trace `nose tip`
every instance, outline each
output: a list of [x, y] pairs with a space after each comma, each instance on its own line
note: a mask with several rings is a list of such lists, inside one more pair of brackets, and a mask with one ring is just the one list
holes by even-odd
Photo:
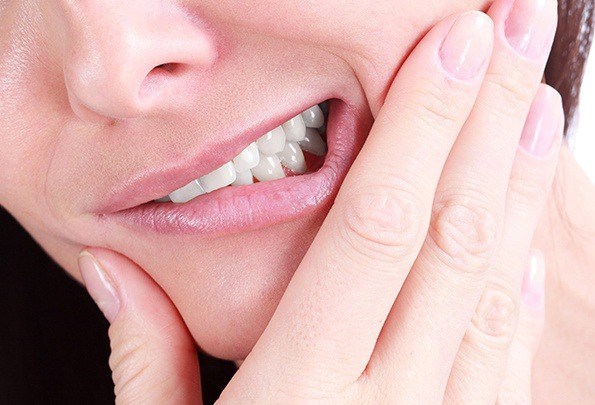
[[102, 18], [95, 23], [92, 15], [86, 18], [85, 25], [72, 35], [64, 67], [64, 75], [70, 103], [73, 110], [80, 118], [93, 121], [108, 119], [127, 119], [149, 114], [158, 107], [168, 103], [175, 95], [184, 75], [192, 68], [206, 68], [214, 62], [216, 50], [208, 35], [183, 13], [162, 12], [157, 19], [155, 13], [145, 16], [138, 16], [138, 7], [131, 18], [121, 13], [110, 14], [107, 22], [105, 10], [101, 14]]

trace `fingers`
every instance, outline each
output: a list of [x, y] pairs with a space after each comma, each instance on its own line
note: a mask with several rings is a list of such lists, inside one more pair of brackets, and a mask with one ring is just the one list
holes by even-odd
[[511, 346], [505, 376], [498, 398], [497, 403], [502, 405], [511, 404], [531, 404], [531, 377], [532, 363], [534, 356], [537, 351], [543, 330], [545, 310], [544, 306], [544, 294], [545, 264], [542, 252], [535, 250], [531, 252], [524, 278], [522, 289], [518, 328]]
[[109, 334], [111, 345], [110, 367], [115, 386], [116, 402], [123, 404], [171, 403], [201, 403], [200, 377], [196, 352], [194, 342], [176, 309], [166, 295], [149, 276], [131, 261], [116, 253], [99, 249], [88, 249], [79, 256], [79, 265], [86, 288], [111, 323]]
[[446, 396], [451, 402], [457, 402], [461, 395], [479, 403], [496, 401], [517, 323], [521, 284], [532, 237], [553, 180], [564, 125], [561, 99], [557, 92], [546, 85], [541, 85], [527, 119], [512, 172], [506, 202], [506, 213], [502, 241], [498, 249], [487, 284], [470, 326], [461, 345], [449, 379]]
[[[488, 13], [495, 24], [495, 39], [493, 55], [475, 105], [451, 152], [438, 186], [428, 236], [381, 335], [373, 362], [397, 365], [389, 372], [401, 374], [403, 370], [398, 365], [405, 365], [413, 352], [421, 365], [414, 373], [408, 372], [399, 390], [424, 390], [410, 394], [416, 396], [434, 393], [423, 389], [425, 381], [432, 381], [444, 388], [461, 340], [477, 305], [498, 251], [505, 216], [506, 198], [515, 154], [527, 115], [540, 82], [552, 40], [556, 19], [555, 1], [530, 2], [539, 6], [523, 8], [522, 18], [511, 12], [512, 1], [496, 1]], [[525, 49], [515, 49], [517, 33], [511, 34], [512, 20], [520, 19], [514, 29], [533, 33], [528, 39], [531, 50], [530, 57]], [[548, 161], [547, 175], [538, 177], [550, 180], [552, 162]], [[439, 398], [425, 398], [429, 402], [442, 401], [442, 391]], [[541, 52], [534, 52], [534, 42], [540, 45]], [[527, 235], [532, 235], [534, 226], [527, 229]], [[550, 139], [558, 127], [555, 122]], [[540, 26], [534, 27], [535, 21], [539, 21]]]
[[[268, 365], [278, 364], [277, 375], [307, 375], [310, 380], [313, 372], [325, 380], [331, 372], [338, 387], [357, 379], [366, 367], [384, 321], [425, 237], [430, 215], [433, 197], [446, 158], [475, 101], [491, 53], [493, 29], [491, 22], [482, 12], [469, 12], [458, 18], [454, 16], [437, 25], [419, 44], [402, 68], [394, 82], [365, 146], [345, 181], [336, 202], [313, 244], [293, 278], [269, 326], [240, 371], [248, 374], [253, 359], [266, 359]], [[291, 367], [279, 363], [278, 358], [290, 359]]]

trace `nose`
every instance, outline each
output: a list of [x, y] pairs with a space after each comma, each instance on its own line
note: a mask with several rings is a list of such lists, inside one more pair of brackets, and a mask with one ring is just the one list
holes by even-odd
[[173, 2], [165, 2], [161, 0], [89, 0], [85, 1], [57, 0], [53, 11], [54, 17], [62, 20], [57, 24], [61, 40], [64, 77], [70, 103], [74, 112], [83, 119], [95, 121], [105, 119], [125, 119], [146, 115], [173, 102], [187, 72], [195, 68], [207, 68], [215, 61], [216, 49], [205, 29], [195, 19]]

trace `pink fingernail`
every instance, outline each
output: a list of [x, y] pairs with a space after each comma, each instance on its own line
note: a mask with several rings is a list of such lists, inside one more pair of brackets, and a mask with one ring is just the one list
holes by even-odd
[[521, 297], [524, 303], [530, 308], [537, 310], [541, 310], [544, 304], [545, 274], [545, 260], [541, 250], [534, 249], [530, 252], [528, 267], [524, 275], [521, 293]]
[[537, 58], [543, 55], [553, 39], [555, 28], [557, 23], [555, 2], [551, 0], [516, 0], [505, 24], [505, 34], [508, 41], [513, 48], [522, 55], [531, 58]]
[[110, 323], [114, 320], [119, 310], [120, 304], [120, 299], [111, 279], [100, 266], [94, 257], [89, 253], [85, 251], [79, 255], [78, 261], [80, 272], [86, 288], [88, 292], [104, 315]]
[[538, 91], [528, 114], [519, 144], [526, 152], [536, 156], [545, 156], [550, 150], [556, 137], [560, 124], [561, 116], [558, 110], [561, 108], [561, 101], [559, 93], [547, 86], [541, 86]]
[[493, 24], [491, 19], [484, 13], [477, 11], [472, 11], [463, 14], [458, 18], [450, 30], [442, 44], [440, 50], [440, 55], [442, 63], [445, 69], [455, 77], [463, 80], [467, 80], [476, 77], [486, 62], [491, 50], [493, 39]]

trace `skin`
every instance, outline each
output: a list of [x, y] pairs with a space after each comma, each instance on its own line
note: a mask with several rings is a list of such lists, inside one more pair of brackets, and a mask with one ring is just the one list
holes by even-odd
[[[100, 29], [104, 7], [114, 7], [112, 1], [101, 7], [91, 1], [76, 14], [70, 1], [21, 1], [0, 3], [0, 89], [2, 93], [0, 122], [4, 169], [0, 173], [0, 201], [72, 276], [81, 280], [75, 257], [84, 246], [99, 246], [121, 253], [139, 265], [170, 298], [196, 342], [207, 352], [229, 359], [244, 359], [260, 336], [326, 215], [321, 214], [247, 234], [204, 240], [175, 237], [140, 237], [122, 229], [99, 229], [88, 209], [116, 179], [131, 177], [140, 166], [158, 165], [172, 156], [186, 156], [215, 139], [212, 129], [239, 131], [262, 113], [262, 98], [252, 90], [255, 82], [266, 84], [274, 99], [286, 100], [281, 95], [297, 91], [316, 72], [322, 72], [320, 82], [349, 84], [349, 97], [369, 109], [369, 115], [377, 117], [394, 76], [413, 47], [428, 29], [446, 16], [459, 11], [485, 9], [490, 2], [454, 2], [445, 0], [413, 2], [379, 1], [372, 5], [334, 1], [305, 6], [291, 2], [262, 2], [240, 11], [236, 2], [186, 2], [188, 11], [217, 36], [224, 58], [212, 64], [207, 46], [189, 73], [197, 91], [164, 95], [160, 104], [150, 106], [114, 93], [85, 92], [77, 79], [88, 70], [89, 55], [99, 50], [112, 70], [121, 67], [120, 59], [104, 49], [120, 31]], [[268, 245], [266, 258], [258, 249], [244, 250], [250, 241]], [[104, 119], [117, 113], [133, 119], [122, 123]], [[564, 263], [564, 250], [552, 258], [550, 249], [544, 249], [548, 258]], [[561, 331], [571, 333], [576, 325], [586, 324], [580, 318]], [[166, 27], [181, 17], [177, 13], [162, 22]], [[545, 374], [551, 365], [545, 353], [541, 362]], [[288, 68], [284, 60], [308, 60], [309, 64], [295, 63]], [[84, 30], [72, 15], [84, 16], [86, 23]], [[552, 336], [548, 347], [553, 347], [563, 336]], [[549, 231], [536, 238], [546, 246]], [[216, 111], [226, 111], [224, 127]], [[593, 214], [583, 209], [576, 212], [581, 218]], [[123, 21], [109, 21], [112, 27], [122, 27]], [[281, 22], [277, 15], [295, 16]], [[241, 252], [242, 265], [238, 268], [237, 252]], [[279, 108], [291, 109], [291, 97], [287, 106], [281, 103]], [[134, 12], [126, 18], [145, 18]], [[253, 67], [238, 72], [237, 65]], [[565, 223], [554, 216], [557, 227]], [[215, 66], [212, 76], [203, 73]]]
[[[546, 323], [542, 342], [534, 364], [534, 379], [536, 399], [544, 403], [549, 401], [560, 403], [569, 400], [576, 402], [589, 402], [595, 394], [595, 382], [589, 377], [595, 360], [593, 341], [595, 326], [590, 320], [595, 316], [595, 300], [590, 290], [595, 283], [595, 253], [592, 248], [595, 238], [595, 211], [592, 202], [595, 197], [595, 187], [577, 163], [568, 149], [563, 147], [558, 166], [553, 190], [535, 234], [534, 245], [545, 253], [548, 268], [546, 283]], [[567, 386], [566, 381], [573, 381], [573, 387]]]
[[[125, 229], [97, 230], [97, 223], [87, 210], [116, 180], [132, 177], [140, 167], [163, 164], [174, 156], [187, 156], [212, 140], [207, 138], [220, 118], [216, 111], [226, 110], [226, 124], [221, 130], [238, 132], [261, 116], [262, 97], [253, 91], [256, 79], [267, 84], [273, 99], [286, 100], [282, 95], [303, 88], [315, 69], [323, 72], [323, 79], [337, 86], [341, 82], [350, 83], [349, 96], [364, 107], [369, 100], [371, 113], [377, 112], [396, 71], [420, 36], [441, 18], [458, 11], [484, 8], [487, 3], [425, 2], [405, 6], [393, 1], [354, 6], [342, 0], [304, 8], [297, 3], [261, 2], [249, 21], [234, 1], [189, 3], [189, 8], [218, 31], [220, 40], [229, 48], [213, 79], [216, 84], [207, 91], [185, 92], [163, 102], [168, 111], [150, 113], [150, 118], [115, 126], [99, 127], [88, 115], [77, 117], [69, 103], [63, 68], [75, 69], [74, 78], [83, 74], [90, 53], [68, 47], [88, 40], [87, 49], [108, 49], [101, 54], [110, 59], [111, 41], [100, 34], [99, 22], [105, 5], [90, 1], [87, 9], [80, 10], [91, 31], [81, 30], [71, 16], [75, 10], [73, 3], [62, 1], [39, 2], [23, 1], [6, 4], [2, 20], [2, 92], [11, 103], [2, 107], [3, 149], [11, 152], [2, 160], [6, 168], [1, 174], [0, 201], [74, 278], [80, 279], [76, 263], [77, 254], [85, 245], [111, 248], [139, 263], [170, 294], [203, 349], [217, 356], [232, 359], [244, 358], [263, 330], [289, 280], [323, 220], [321, 215], [247, 234], [205, 239], [133, 235]], [[256, 248], [243, 255], [240, 268], [236, 255], [254, 240], [267, 244], [274, 255], [262, 255]], [[275, 23], [275, 12], [298, 16], [291, 27]], [[313, 67], [301, 63], [291, 69], [279, 68], [291, 59], [309, 60]], [[203, 86], [207, 79], [201, 76], [204, 68], [200, 64], [190, 78]], [[373, 16], [355, 30], [348, 22], [364, 15]], [[243, 77], [238, 77], [237, 66], [254, 65], [254, 71], [242, 70]], [[318, 28], [304, 32], [302, 21], [310, 21]], [[108, 23], [119, 27], [129, 22], [115, 19]], [[35, 109], [27, 108], [33, 98], [40, 101]], [[118, 66], [120, 59], [106, 61], [106, 66]], [[293, 108], [293, 104], [280, 104], [281, 111]], [[238, 29], [239, 25], [255, 32], [250, 35]], [[142, 134], [122, 136], [122, 130]], [[149, 254], [158, 244], [161, 254]], [[265, 42], [253, 44], [263, 34]], [[140, 13], [127, 13], [142, 20]], [[170, 128], [174, 119], [179, 130]], [[394, 23], [397, 13], [402, 24]], [[71, 41], [60, 41], [65, 34]], [[25, 158], [29, 155], [38, 156], [35, 160]], [[20, 168], [25, 160], [30, 167]], [[240, 104], [242, 108], [225, 107]], [[330, 10], [346, 10], [339, 14]]]

